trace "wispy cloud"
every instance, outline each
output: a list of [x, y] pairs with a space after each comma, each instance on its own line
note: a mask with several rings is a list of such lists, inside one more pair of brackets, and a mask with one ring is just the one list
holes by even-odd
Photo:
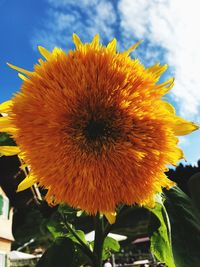
[[72, 47], [71, 34], [74, 32], [78, 33], [83, 41], [87, 41], [91, 39], [95, 33], [99, 32], [105, 42], [117, 36], [119, 40], [119, 48], [126, 48], [133, 43], [135, 39], [145, 39], [145, 44], [142, 49], [138, 49], [136, 55], [144, 61], [145, 65], [149, 65], [158, 61], [165, 61], [169, 64], [172, 76], [175, 76], [175, 85], [170, 96], [172, 100], [177, 103], [180, 114], [187, 118], [196, 120], [200, 109], [200, 57], [199, 46], [200, 40], [199, 27], [200, 23], [199, 8], [199, 0], [181, 1], [183, 0], [139, 0], [135, 1], [129, 0], [120, 0], [116, 1], [102, 0], [84, 0], [80, 1], [68, 0], [46, 0], [49, 5], [48, 13], [43, 24], [46, 25], [41, 29], [37, 29], [32, 41], [34, 47], [38, 44], [44, 45], [50, 49], [57, 45], [67, 49]]

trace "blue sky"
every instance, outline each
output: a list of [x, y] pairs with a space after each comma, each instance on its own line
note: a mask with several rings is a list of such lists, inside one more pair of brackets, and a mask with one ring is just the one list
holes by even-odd
[[[118, 49], [122, 50], [127, 48], [138, 40], [143, 39], [144, 41], [132, 56], [138, 58], [147, 66], [151, 65], [157, 62], [168, 63], [169, 69], [163, 77], [164, 79], [170, 76], [175, 76], [175, 85], [167, 99], [176, 106], [178, 114], [186, 118], [200, 123], [199, 113], [200, 109], [200, 80], [199, 76], [200, 70], [200, 53], [199, 49], [200, 37], [199, 29], [200, 19], [198, 12], [199, 8], [198, 0], [183, 1], [179, 0], [139, 0], [135, 1], [129, 0], [81, 0], [77, 1], [71, 0], [22, 0], [18, 1], [12, 0], [8, 1], [4, 0], [0, 0], [0, 34], [1, 38], [0, 63], [0, 83], [1, 89], [0, 102], [9, 99], [13, 93], [19, 90], [22, 81], [18, 78], [17, 73], [6, 66], [6, 62], [10, 62], [21, 67], [31, 70], [39, 57], [37, 49], [37, 45], [42, 45], [51, 50], [55, 46], [61, 47], [66, 50], [73, 48], [73, 44], [71, 38], [73, 32], [77, 33], [83, 41], [90, 41], [95, 33], [100, 33], [102, 42], [105, 44], [115, 36], [118, 40]], [[180, 139], [180, 145], [184, 150], [188, 163], [194, 164], [200, 157], [200, 130], [188, 136]]]

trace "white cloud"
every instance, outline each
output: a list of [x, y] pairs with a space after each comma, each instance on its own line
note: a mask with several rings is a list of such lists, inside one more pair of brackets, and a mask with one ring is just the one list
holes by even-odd
[[198, 115], [200, 108], [200, 52], [199, 48], [200, 40], [200, 34], [199, 29], [200, 21], [199, 10], [200, 4], [199, 0], [181, 1], [183, 0], [170, 0], [166, 1], [162, 0], [139, 0], [135, 1], [129, 0], [120, 0], [118, 6], [119, 11], [121, 15], [121, 28], [125, 36], [130, 38], [131, 35], [140, 38], [148, 39], [152, 45], [158, 45], [167, 51], [164, 56], [169, 66], [173, 67], [175, 79], [175, 85], [172, 94], [175, 101], [179, 104], [180, 114], [187, 118], [194, 119]]

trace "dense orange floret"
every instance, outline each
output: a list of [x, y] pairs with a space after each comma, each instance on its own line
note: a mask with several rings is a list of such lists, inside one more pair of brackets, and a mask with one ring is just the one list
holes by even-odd
[[35, 66], [34, 72], [28, 74], [21, 88], [21, 92], [15, 95], [10, 116], [13, 127], [17, 129], [13, 135], [23, 154], [23, 158], [30, 167], [32, 173], [40, 185], [48, 189], [47, 198], [48, 202], [64, 202], [74, 207], [78, 207], [92, 214], [98, 211], [105, 212], [114, 211], [117, 205], [121, 203], [130, 204], [153, 205], [156, 192], [161, 192], [162, 187], [169, 187], [174, 184], [167, 179], [164, 173], [168, 164], [175, 164], [183, 156], [182, 152], [177, 146], [176, 131], [180, 130], [176, 124], [180, 123], [175, 114], [173, 108], [160, 98], [169, 90], [173, 80], [162, 84], [157, 83], [161, 74], [165, 71], [166, 66], [155, 65], [147, 70], [138, 60], [131, 59], [126, 52], [122, 53], [116, 53], [114, 41], [106, 47], [99, 46], [97, 40], [90, 44], [83, 44], [76, 38], [77, 49], [68, 53], [56, 49], [52, 53], [43, 52], [48, 61], [40, 60], [40, 64]]

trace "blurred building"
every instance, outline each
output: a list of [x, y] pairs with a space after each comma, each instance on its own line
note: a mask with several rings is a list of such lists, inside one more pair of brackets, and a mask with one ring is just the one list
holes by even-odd
[[0, 186], [0, 265], [1, 267], [5, 267], [6, 266], [6, 262], [7, 254], [11, 249], [11, 244], [14, 239], [12, 233], [12, 214], [13, 216], [12, 209], [10, 209], [10, 207], [9, 200], [1, 188]]

